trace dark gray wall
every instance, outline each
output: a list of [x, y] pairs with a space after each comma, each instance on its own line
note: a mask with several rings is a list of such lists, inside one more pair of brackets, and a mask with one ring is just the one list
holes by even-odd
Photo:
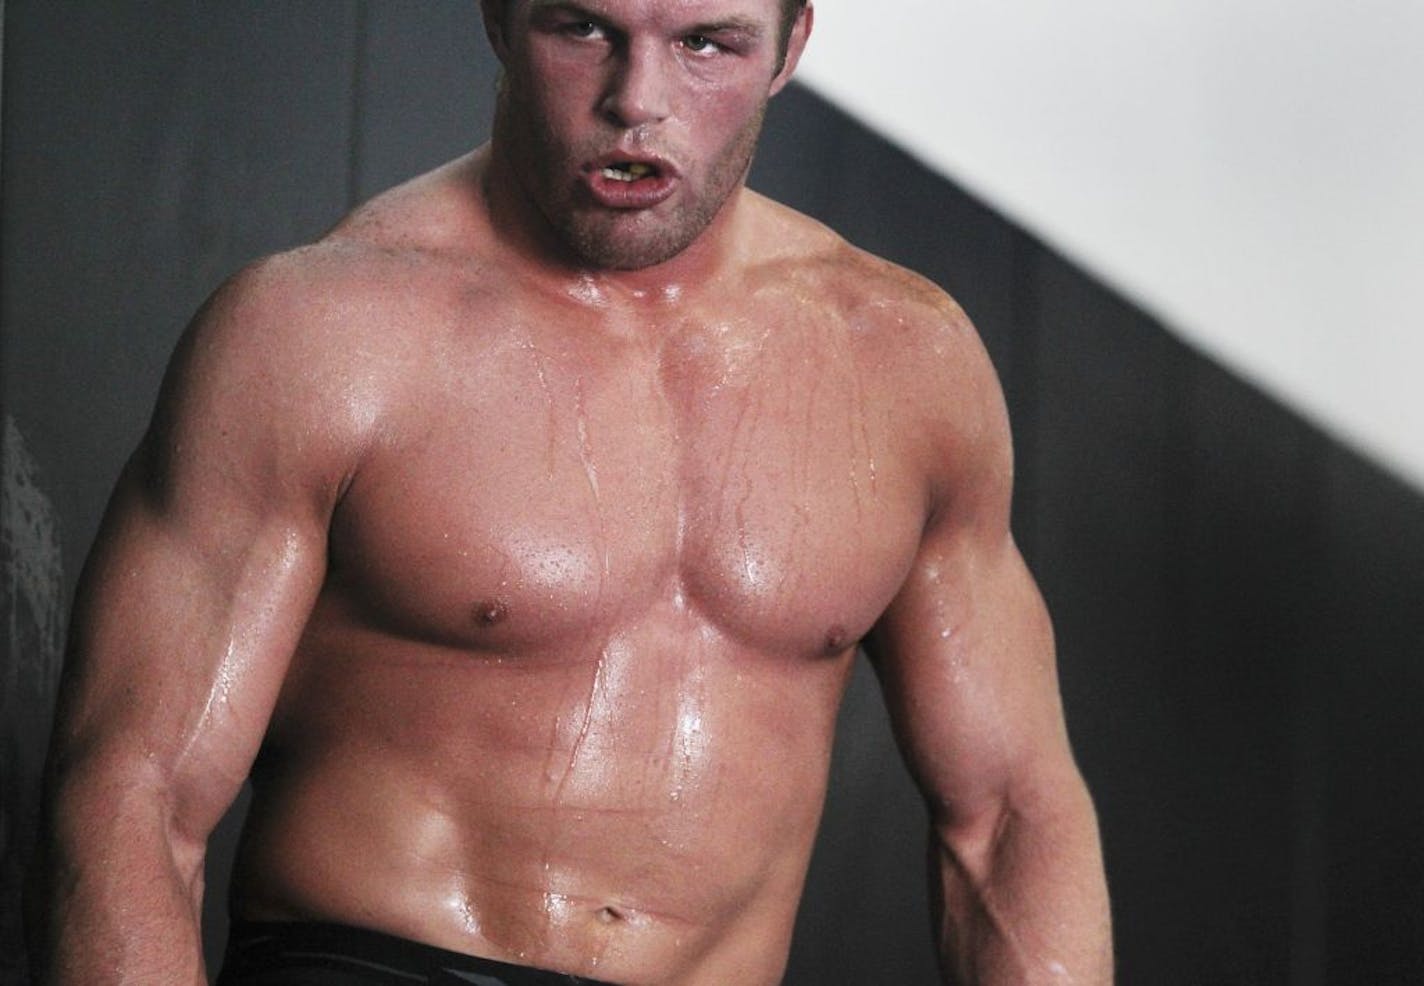
[[[804, 91], [793, 88], [775, 103], [752, 184], [832, 224], [857, 243], [928, 274], [958, 297], [981, 328], [1008, 392], [1020, 456], [1015, 526], [1057, 620], [1064, 692], [1077, 751], [1101, 807], [1123, 984], [1419, 983], [1424, 971], [1424, 501], [1189, 349], [1042, 245]], [[4, 9], [3, 157], [0, 161], [0, 405], [5, 413], [2, 588], [7, 650], [0, 674], [0, 982], [21, 982], [15, 900], [60, 649], [62, 615], [114, 476], [145, 423], [165, 358], [190, 312], [223, 277], [252, 257], [312, 238], [361, 198], [477, 143], [486, 130], [493, 70], [471, 2], [74, 2], [11, 0]], [[932, 982], [922, 869], [923, 815], [894, 753], [872, 679], [859, 673], [846, 704], [828, 808], [792, 957], [789, 984]], [[212, 865], [217, 885], [233, 825], [227, 824]], [[214, 948], [221, 939], [221, 898], [213, 894]]]

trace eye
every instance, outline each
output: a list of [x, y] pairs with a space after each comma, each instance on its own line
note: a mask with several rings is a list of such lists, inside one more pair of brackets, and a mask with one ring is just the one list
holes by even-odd
[[602, 28], [594, 21], [577, 21], [566, 24], [563, 31], [570, 36], [582, 39], [595, 39], [602, 36]]
[[682, 44], [688, 50], [695, 53], [711, 52], [717, 50], [718, 45], [705, 35], [695, 34], [691, 34], [684, 38]]

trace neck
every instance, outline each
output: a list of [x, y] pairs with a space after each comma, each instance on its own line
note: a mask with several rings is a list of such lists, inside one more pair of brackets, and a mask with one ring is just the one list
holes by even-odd
[[745, 189], [740, 183], [709, 224], [686, 249], [661, 263], [633, 270], [601, 268], [584, 261], [565, 244], [527, 193], [496, 138], [477, 152], [477, 175], [491, 223], [503, 249], [517, 257], [521, 267], [555, 281], [573, 296], [584, 296], [606, 302], [618, 299], [665, 301], [680, 298], [692, 287], [703, 287], [728, 275], [737, 265], [734, 230]]

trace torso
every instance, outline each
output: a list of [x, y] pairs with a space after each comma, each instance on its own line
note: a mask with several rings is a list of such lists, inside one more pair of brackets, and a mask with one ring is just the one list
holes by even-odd
[[378, 330], [401, 354], [371, 366], [370, 440], [331, 519], [328, 578], [303, 635], [253, 774], [255, 803], [241, 849], [235, 911], [251, 918], [315, 918], [369, 926], [451, 949], [628, 983], [750, 983], [778, 981], [824, 794], [834, 721], [856, 643], [892, 598], [912, 562], [925, 518], [925, 488], [895, 427], [881, 322], [840, 302], [835, 262], [778, 260], [702, 296], [607, 302], [557, 291], [493, 262], [393, 251], [382, 262], [392, 301]]

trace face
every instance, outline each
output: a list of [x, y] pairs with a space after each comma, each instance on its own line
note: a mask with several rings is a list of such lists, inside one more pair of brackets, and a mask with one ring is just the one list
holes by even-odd
[[495, 124], [495, 142], [523, 193], [580, 261], [604, 269], [638, 269], [663, 262], [683, 251], [712, 223], [747, 174], [769, 97], [786, 82], [803, 45], [808, 22], [795, 25], [784, 67], [780, 56], [781, 0], [514, 0], [490, 30], [505, 69]]

